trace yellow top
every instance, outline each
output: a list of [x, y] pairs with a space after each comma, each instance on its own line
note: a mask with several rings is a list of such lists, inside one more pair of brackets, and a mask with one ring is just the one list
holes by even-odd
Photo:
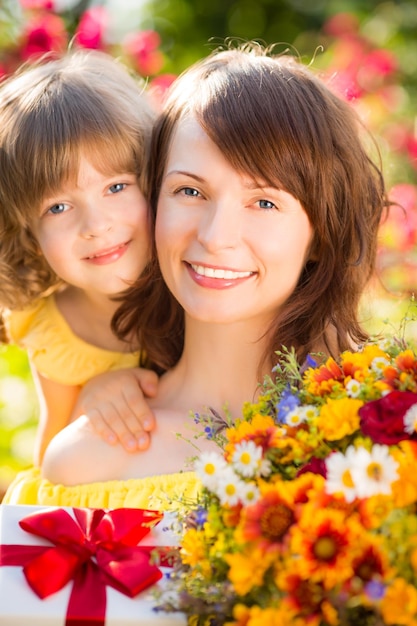
[[108, 509], [123, 508], [148, 508], [163, 511], [172, 511], [179, 510], [196, 501], [202, 485], [193, 471], [120, 481], [119, 480], [86, 484], [67, 487], [53, 484], [41, 477], [39, 468], [32, 468], [19, 473], [8, 489], [1, 504], [23, 505], [39, 505], [102, 508]]
[[22, 310], [9, 312], [6, 323], [11, 340], [16, 344], [27, 350], [30, 359], [39, 374], [58, 383], [66, 385], [84, 385], [88, 380], [101, 373], [108, 371], [138, 366], [139, 360], [139, 352], [133, 353], [123, 353], [106, 350], [87, 343], [75, 335], [57, 307], [55, 299], [53, 295], [37, 301], [32, 305]]

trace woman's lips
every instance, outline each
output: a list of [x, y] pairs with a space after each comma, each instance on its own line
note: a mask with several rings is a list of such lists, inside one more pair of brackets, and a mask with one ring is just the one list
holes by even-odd
[[191, 263], [186, 263], [187, 268], [191, 276], [196, 283], [202, 286], [214, 289], [227, 289], [239, 285], [255, 275], [255, 273], [251, 271], [239, 271], [226, 268], [217, 268]]

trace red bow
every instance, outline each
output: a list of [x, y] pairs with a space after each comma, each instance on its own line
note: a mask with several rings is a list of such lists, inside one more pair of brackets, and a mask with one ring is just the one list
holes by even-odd
[[138, 542], [163, 518], [163, 514], [156, 511], [136, 509], [118, 509], [107, 512], [99, 509], [74, 509], [75, 520], [65, 509], [56, 508], [38, 511], [20, 520], [19, 524], [25, 531], [50, 541], [54, 546], [38, 546], [6, 545], [0, 546], [0, 565], [21, 565], [29, 585], [40, 598], [44, 598], [63, 588], [68, 582], [73, 581], [66, 617], [66, 626], [85, 626], [93, 621], [96, 626], [104, 625], [106, 610], [106, 584], [111, 586], [129, 597], [134, 597], [141, 591], [159, 580], [162, 576], [160, 570], [149, 562], [149, 548], [137, 546]]

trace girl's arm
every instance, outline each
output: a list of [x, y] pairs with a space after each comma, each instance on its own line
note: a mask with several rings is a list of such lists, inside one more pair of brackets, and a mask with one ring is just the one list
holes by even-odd
[[70, 423], [71, 416], [77, 401], [81, 388], [77, 386], [64, 385], [53, 381], [40, 375], [37, 371], [32, 368], [32, 372], [39, 399], [40, 407], [40, 417], [35, 439], [34, 456], [34, 465], [41, 465], [45, 451], [52, 438], [66, 426]]

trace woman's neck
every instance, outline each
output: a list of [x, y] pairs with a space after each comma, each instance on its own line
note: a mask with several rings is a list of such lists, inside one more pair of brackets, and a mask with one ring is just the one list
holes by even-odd
[[[261, 329], [250, 323], [227, 325], [202, 324], [191, 320], [187, 322], [187, 327], [183, 354], [177, 365], [163, 376], [160, 383], [160, 391], [154, 403], [154, 407], [186, 411], [200, 411], [210, 407], [222, 412], [226, 405], [233, 416], [239, 417], [244, 401], [252, 401], [256, 398], [261, 380], [258, 370], [267, 342], [266, 338], [259, 339], [265, 332], [265, 328]], [[268, 368], [264, 369], [262, 374], [267, 373]]]

